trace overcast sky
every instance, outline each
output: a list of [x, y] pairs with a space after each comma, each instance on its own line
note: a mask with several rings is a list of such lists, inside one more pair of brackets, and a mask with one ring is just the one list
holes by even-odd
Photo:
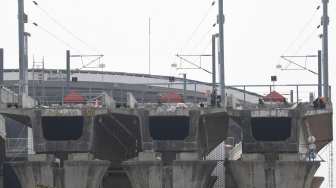
[[[167, 1], [149, 0], [145, 1], [133, 0], [123, 1], [91, 0], [66, 0], [48, 1], [36, 0], [38, 7], [30, 0], [25, 0], [25, 11], [28, 15], [29, 21], [25, 26], [27, 32], [31, 33], [29, 40], [29, 68], [33, 68], [33, 55], [36, 62], [41, 62], [44, 55], [45, 68], [53, 68], [66, 69], [65, 50], [71, 50], [72, 55], [93, 55], [104, 54], [104, 58], [99, 62], [105, 64], [104, 71], [128, 72], [160, 75], [181, 76], [180, 73], [186, 73], [188, 78], [202, 81], [211, 82], [211, 74], [199, 69], [184, 69], [194, 67], [190, 64], [177, 58], [175, 54], [192, 55], [211, 54], [211, 35], [218, 33], [218, 25], [213, 27], [218, 11], [217, 0], [213, 6], [211, 0], [173, 0]], [[280, 55], [295, 56], [316, 55], [321, 48], [322, 40], [317, 36], [322, 33], [322, 27], [318, 28], [322, 14], [322, 7], [317, 11], [317, 6], [322, 6], [321, 0], [283, 0], [279, 1], [265, 0], [224, 0], [224, 10], [225, 18], [224, 33], [225, 79], [226, 85], [259, 84], [271, 84], [270, 77], [276, 74], [278, 78], [277, 84], [317, 84], [317, 76], [308, 71], [302, 70], [290, 70], [282, 71], [276, 68], [276, 64], [288, 69], [299, 69], [301, 68], [281, 59]], [[17, 0], [0, 0], [0, 48], [4, 48], [5, 68], [18, 68], [18, 47]], [[336, 3], [330, 0], [329, 7], [330, 24], [329, 29], [329, 83], [332, 87], [336, 80], [334, 72], [336, 57], [336, 27], [335, 23], [336, 13]], [[294, 62], [317, 73], [317, 58], [291, 58]], [[183, 56], [189, 61], [211, 71], [211, 57]], [[91, 61], [87, 58], [71, 58], [71, 69], [80, 68]], [[180, 69], [170, 68], [173, 63], [177, 64]], [[93, 63], [89, 67], [98, 67], [98, 63]], [[149, 35], [149, 17], [150, 19], [150, 38]], [[333, 87], [333, 99], [335, 91]], [[39, 26], [34, 26], [34, 22]], [[89, 69], [100, 70], [96, 68]]]

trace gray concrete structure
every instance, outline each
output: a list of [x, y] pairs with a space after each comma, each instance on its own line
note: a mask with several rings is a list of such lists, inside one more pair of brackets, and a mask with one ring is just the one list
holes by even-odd
[[253, 110], [229, 110], [228, 115], [242, 128], [242, 138], [241, 147], [237, 147], [232, 150], [240, 150], [242, 156], [236, 157], [238, 151], [232, 151], [235, 160], [229, 160], [225, 162], [226, 172], [226, 187], [234, 188], [251, 187], [265, 188], [282, 187], [300, 187], [304, 188], [309, 187], [316, 187], [321, 183], [321, 179], [316, 178], [313, 182], [315, 173], [320, 165], [321, 159], [316, 156], [312, 157], [309, 153], [308, 144], [308, 137], [312, 135], [316, 138], [316, 152], [320, 151], [326, 145], [333, 140], [332, 129], [332, 109], [312, 109], [303, 103], [301, 105], [280, 109], [268, 108]]
[[216, 161], [212, 161], [200, 160], [198, 153], [179, 153], [176, 157], [177, 159], [173, 161], [173, 164], [168, 166], [164, 166], [164, 163], [161, 159], [161, 154], [154, 152], [147, 151], [139, 153], [139, 157], [128, 161], [124, 161], [122, 164], [131, 182], [133, 188], [141, 188], [145, 187], [152, 188], [184, 188], [188, 187], [199, 188], [212, 187], [213, 183], [211, 176], [212, 171], [216, 166]]
[[[290, 182], [295, 180], [280, 174], [286, 174], [288, 169], [294, 172], [303, 172], [305, 176], [296, 176], [300, 179], [295, 186], [308, 186], [310, 181], [312, 187], [319, 183], [318, 179], [313, 177], [320, 161], [302, 161], [307, 151], [307, 139], [311, 130], [316, 139], [316, 147], [318, 151], [332, 140], [332, 111], [328, 109], [316, 109], [304, 103], [300, 103], [296, 106], [285, 104], [261, 107], [256, 108], [255, 104], [249, 104], [247, 108], [237, 108], [235, 97], [257, 102], [257, 95], [250, 93], [242, 93], [232, 88], [228, 88], [228, 108], [202, 108], [195, 104], [152, 104], [141, 104], [136, 101], [142, 95], [132, 96], [130, 92], [139, 89], [158, 89], [156, 84], [150, 86], [136, 85], [118, 85], [121, 95], [127, 93], [125, 106], [118, 104], [104, 92], [99, 100], [101, 106], [95, 107], [91, 104], [72, 104], [58, 105], [59, 99], [53, 101], [49, 107], [37, 104], [27, 96], [17, 95], [4, 88], [0, 91], [6, 96], [2, 100], [0, 113], [33, 128], [34, 138], [34, 151], [38, 154], [29, 157], [29, 161], [25, 162], [12, 163], [23, 185], [30, 186], [31, 181], [40, 181], [56, 187], [63, 187], [72, 186], [63, 174], [67, 171], [67, 177], [76, 182], [79, 178], [78, 174], [71, 175], [71, 170], [83, 172], [86, 179], [90, 179], [89, 172], [97, 174], [94, 185], [80, 184], [80, 186], [91, 186], [127, 188], [148, 186], [153, 187], [193, 187], [197, 186], [209, 188], [215, 184], [217, 177], [211, 176], [212, 171], [217, 163], [216, 161], [207, 161], [201, 160], [227, 138], [228, 126], [234, 126], [241, 130], [242, 136], [241, 151], [234, 157], [239, 161], [226, 161], [226, 170], [228, 177], [226, 187], [262, 186], [267, 184], [270, 188], [284, 181]], [[106, 80], [124, 79], [129, 75], [122, 75], [106, 74]], [[91, 77], [96, 78], [96, 74], [84, 72], [79, 75], [80, 80]], [[187, 87], [187, 95], [206, 97], [204, 92], [192, 92]], [[96, 84], [107, 88], [112, 84], [107, 82]], [[79, 82], [76, 87], [88, 87], [86, 82]], [[39, 169], [46, 173], [35, 172], [31, 169]], [[52, 155], [51, 159], [42, 156], [46, 154]], [[116, 97], [116, 90], [109, 93]], [[60, 163], [55, 163], [54, 158], [60, 159]], [[143, 78], [130, 75], [129, 78]], [[269, 127], [277, 131], [270, 132]], [[94, 168], [98, 171], [93, 172], [90, 168]], [[27, 176], [27, 174], [35, 174], [34, 176]], [[248, 174], [237, 173], [242, 171]], [[54, 78], [48, 74], [48, 78]], [[209, 85], [210, 91], [213, 86]], [[50, 176], [54, 177], [51, 181]]]
[[[131, 183], [132, 187], [143, 187], [147, 185], [151, 187], [209, 187], [217, 179], [210, 176], [217, 163], [216, 161], [207, 161], [201, 160], [218, 145], [226, 139], [229, 118], [223, 109], [217, 108], [205, 108], [171, 105], [149, 108], [117, 108], [113, 100], [104, 95], [104, 106], [96, 108], [91, 105], [56, 106], [52, 108], [37, 105], [33, 108], [3, 108], [1, 113], [32, 128], [34, 137], [34, 150], [37, 154], [29, 156], [28, 162], [16, 162], [12, 163], [23, 187], [31, 187], [34, 181], [44, 183], [58, 188], [70, 187], [96, 187], [100, 184], [104, 187], [114, 187], [123, 183], [122, 187], [128, 187]], [[159, 162], [157, 156], [145, 152], [154, 150], [161, 153]], [[161, 183], [152, 178], [163, 172]], [[60, 167], [55, 163], [54, 158], [60, 159]], [[128, 178], [116, 178], [116, 175], [126, 177], [127, 173]], [[153, 173], [143, 173], [153, 168]], [[140, 173], [141, 177], [131, 175]], [[105, 173], [104, 182], [100, 181]], [[93, 180], [92, 174], [98, 175]], [[88, 158], [84, 153], [90, 153]], [[150, 161], [146, 158], [156, 158]], [[123, 167], [120, 166], [123, 160]], [[1, 105], [5, 107], [9, 105]], [[81, 160], [84, 156], [85, 160]], [[77, 182], [75, 186], [73, 182]]]
[[[61, 168], [55, 161], [54, 155], [46, 154], [36, 154], [29, 157], [28, 162], [19, 162], [11, 163], [14, 169], [20, 180], [21, 184], [24, 188], [35, 188], [34, 183], [42, 183], [42, 184], [57, 188], [64, 188], [68, 187], [77, 188], [98, 188], [103, 177], [105, 172], [109, 166], [110, 162], [109, 161], [91, 160], [86, 159], [86, 160], [81, 159], [73, 160], [68, 160], [64, 161]], [[75, 156], [79, 154], [77, 154], [70, 154]]]
[[4, 160], [6, 156], [5, 145], [6, 138], [6, 134], [5, 121], [2, 115], [0, 115], [0, 168], [0, 188], [4, 187], [3, 186], [3, 167], [2, 165]]

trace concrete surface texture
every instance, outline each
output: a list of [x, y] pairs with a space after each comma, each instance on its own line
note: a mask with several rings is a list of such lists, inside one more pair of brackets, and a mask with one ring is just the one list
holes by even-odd
[[302, 188], [309, 188], [315, 173], [320, 165], [320, 162], [303, 162], [299, 161], [295, 162], [276, 162], [274, 167], [269, 167], [266, 162], [254, 161], [231, 161], [226, 165], [231, 171], [236, 183], [238, 188], [243, 187], [274, 188], [272, 187], [283, 188], [291, 187]]
[[[120, 187], [124, 188], [135, 187], [201, 187], [209, 187], [217, 178], [210, 175], [217, 163], [213, 161], [205, 161], [201, 159], [227, 138], [227, 127], [229, 119], [224, 109], [212, 108], [188, 108], [184, 106], [167, 109], [155, 109], [103, 108], [94, 108], [90, 106], [83, 106], [70, 108], [58, 106], [54, 108], [46, 108], [42, 107], [28, 108], [5, 109], [0, 112], [18, 121], [25, 121], [25, 124], [33, 128], [34, 149], [38, 154], [29, 157], [29, 162], [17, 162], [12, 165], [20, 180], [23, 187], [30, 187], [34, 181], [57, 187], [95, 187], [99, 185], [103, 187]], [[149, 156], [145, 151], [157, 151], [162, 153], [158, 156]], [[55, 157], [59, 159], [61, 166], [54, 162]], [[151, 157], [155, 160], [143, 160]], [[134, 158], [140, 161], [129, 160]]]
[[[23, 186], [30, 188], [35, 180], [59, 188], [67, 187], [76, 188], [93, 187], [148, 188], [207, 188], [212, 186], [216, 178], [210, 175], [218, 163], [215, 161], [201, 160], [227, 138], [229, 119], [235, 122], [242, 131], [242, 154], [240, 159], [236, 161], [228, 161], [224, 164], [227, 168], [229, 187], [241, 188], [246, 187], [270, 188], [275, 187], [310, 187], [316, 171], [320, 165], [319, 161], [307, 161], [303, 159], [305, 150], [300, 145], [308, 145], [307, 139], [312, 131], [319, 143], [317, 150], [324, 146], [332, 140], [332, 112], [328, 110], [308, 110], [300, 106], [288, 109], [269, 109], [241, 110], [218, 108], [207, 108], [189, 107], [174, 105], [165, 107], [161, 106], [150, 108], [116, 108], [112, 105], [96, 108], [83, 105], [79, 107], [70, 107], [58, 106], [54, 108], [47, 108], [39, 107], [33, 108], [1, 109], [0, 113], [19, 121], [33, 128], [34, 142], [34, 150], [38, 153], [30, 157], [28, 162], [15, 162], [13, 166]], [[60, 159], [60, 167], [55, 161], [55, 157]]]
[[42, 183], [42, 184], [57, 188], [98, 188], [104, 175], [110, 164], [110, 161], [90, 160], [72, 160], [64, 161], [62, 165], [56, 162], [52, 159], [55, 159], [53, 155], [49, 156], [44, 155], [34, 154], [35, 155], [31, 161], [23, 162], [16, 162], [12, 163], [13, 168], [18, 176], [21, 183], [22, 187], [27, 188], [34, 188], [34, 182]]
[[183, 155], [175, 157], [180, 160], [174, 160], [172, 165], [164, 167], [163, 162], [160, 157], [161, 155], [155, 152], [146, 151], [139, 153], [139, 157], [121, 163], [128, 176], [131, 182], [133, 188], [190, 188], [206, 188], [208, 184], [212, 186], [214, 182], [210, 175], [216, 166], [217, 162], [213, 161], [197, 160], [199, 158], [197, 153], [181, 153], [176, 155]]
[[[304, 188], [317, 187], [322, 183], [323, 179], [315, 177], [314, 176], [322, 160], [319, 156], [308, 154], [312, 151], [307, 147], [317, 148], [313, 152], [317, 152], [333, 140], [332, 131], [332, 110], [328, 109], [323, 109], [311, 110], [306, 106], [301, 104], [291, 109], [267, 109], [231, 111], [228, 112], [229, 116], [238, 124], [242, 131], [241, 153], [240, 157], [236, 157], [237, 160], [225, 161], [226, 173], [226, 187], [233, 188], [253, 187], [264, 188], [281, 188], [289, 187]], [[316, 137], [316, 145], [311, 146], [307, 138], [312, 135]], [[234, 152], [238, 154], [239, 150]]]

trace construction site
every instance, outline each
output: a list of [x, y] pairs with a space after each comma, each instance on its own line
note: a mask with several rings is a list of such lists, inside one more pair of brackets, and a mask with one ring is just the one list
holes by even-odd
[[[323, 50], [318, 52], [317, 61], [318, 67], [318, 84], [275, 84], [277, 77], [271, 76], [272, 85], [225, 85], [224, 62], [223, 33], [224, 16], [218, 16], [219, 33], [212, 36], [212, 72], [203, 69], [212, 75], [212, 82], [203, 82], [186, 78], [186, 74], [181, 77], [121, 72], [83, 70], [70, 68], [72, 58], [85, 56], [71, 54], [70, 50], [65, 50], [66, 69], [46, 69], [43, 57], [39, 60], [33, 58], [33, 66], [28, 68], [28, 52], [27, 34], [24, 30], [24, 19], [23, 0], [19, 0], [19, 55], [20, 63], [18, 69], [4, 69], [4, 50], [0, 48], [0, 163], [0, 188], [34, 188], [38, 187], [63, 188], [246, 188], [254, 187], [263, 188], [319, 188], [324, 181], [328, 181], [328, 186], [333, 188], [333, 111], [328, 73], [328, 62], [327, 33], [323, 33]], [[325, 177], [315, 174], [323, 162], [327, 163], [328, 173]], [[223, 15], [223, 1], [219, 0], [219, 15]], [[327, 148], [328, 154], [326, 159], [319, 154]], [[322, 1], [325, 15], [328, 2]], [[328, 16], [324, 15], [322, 22], [327, 23]], [[218, 54], [218, 65], [216, 65], [216, 54]], [[105, 64], [99, 64], [102, 69]]]

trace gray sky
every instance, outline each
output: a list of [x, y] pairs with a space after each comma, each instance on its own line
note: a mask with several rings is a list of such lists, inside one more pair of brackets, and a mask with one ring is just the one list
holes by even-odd
[[[183, 68], [191, 68], [191, 65], [176, 58], [175, 54], [192, 55], [211, 54], [211, 35], [218, 32], [218, 25], [213, 28], [218, 10], [218, 4], [211, 6], [213, 1], [207, 0], [176, 0], [164, 1], [152, 0], [142, 1], [130, 0], [126, 1], [86, 0], [66, 0], [48, 1], [36, 0], [39, 6], [34, 5], [33, 1], [25, 0], [25, 11], [29, 18], [29, 23], [25, 24], [26, 29], [32, 36], [29, 40], [29, 68], [33, 67], [33, 55], [36, 61], [41, 61], [44, 55], [45, 68], [56, 68], [65, 69], [65, 51], [69, 49], [72, 54], [104, 54], [104, 59], [100, 62], [106, 64], [105, 71], [129, 72], [162, 75], [172, 75], [177, 76], [181, 73], [187, 73], [187, 78], [203, 81], [211, 82], [211, 75], [202, 70], [188, 69], [172, 69], [171, 64], [176, 63]], [[321, 48], [321, 41], [317, 35], [322, 33], [322, 27], [318, 28], [322, 14], [322, 7], [316, 11], [317, 6], [322, 6], [321, 0], [283, 0], [279, 1], [265, 0], [244, 0], [240, 1], [224, 0], [224, 12], [225, 16], [224, 35], [225, 77], [226, 85], [259, 84], [271, 84], [270, 78], [273, 74], [278, 76], [278, 84], [317, 84], [317, 76], [307, 71], [301, 70], [280, 71], [276, 69], [276, 65], [281, 64], [284, 69], [289, 63], [280, 59], [280, 55], [316, 55]], [[18, 68], [18, 57], [17, 0], [0, 0], [0, 48], [4, 48], [5, 56], [5, 68]], [[332, 70], [335, 70], [336, 52], [335, 31], [336, 5], [334, 1], [330, 1], [329, 6], [330, 25], [329, 30], [329, 85], [335, 83], [336, 77]], [[307, 68], [317, 72], [317, 58], [294, 58], [293, 61]], [[211, 57], [198, 58], [192, 57], [185, 57], [190, 61], [201, 66], [207, 70], [211, 70]], [[79, 68], [83, 66], [81, 59], [72, 58], [71, 69]], [[151, 62], [149, 67], [149, 18], [151, 18], [151, 51]], [[299, 69], [296, 65], [290, 64], [287, 69]], [[84, 58], [83, 63], [87, 64], [89, 60]], [[333, 86], [332, 99], [336, 92]], [[33, 22], [37, 23], [39, 27], [33, 26]], [[90, 64], [97, 67], [97, 64]]]

